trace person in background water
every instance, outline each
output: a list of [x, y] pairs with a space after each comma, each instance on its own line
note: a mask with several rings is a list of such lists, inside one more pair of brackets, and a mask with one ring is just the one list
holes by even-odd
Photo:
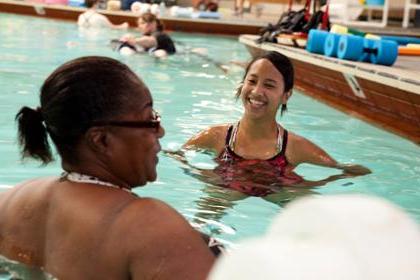
[[[274, 193], [271, 186], [277, 183], [281, 186], [298, 186], [304, 180], [293, 171], [299, 164], [306, 163], [344, 170], [343, 175], [331, 177], [315, 183], [314, 186], [341, 178], [368, 174], [371, 170], [359, 165], [339, 163], [320, 147], [307, 139], [287, 130], [275, 120], [280, 107], [282, 115], [287, 109], [287, 103], [292, 94], [294, 79], [294, 71], [290, 60], [285, 56], [277, 52], [269, 52], [252, 60], [246, 68], [242, 82], [237, 91], [236, 97], [241, 99], [244, 109], [244, 114], [239, 122], [232, 124], [221, 124], [206, 129], [190, 139], [184, 144], [183, 149], [197, 149], [210, 151], [217, 155], [216, 161], [220, 164], [214, 171], [221, 176], [224, 182], [231, 188], [250, 195], [263, 196]], [[260, 188], [256, 188], [252, 182], [259, 183]], [[244, 182], [243, 177], [249, 177], [249, 182]]]
[[116, 25], [110, 22], [110, 20], [105, 16], [97, 12], [97, 8], [100, 0], [85, 0], [85, 4], [87, 8], [87, 11], [79, 15], [78, 20], [78, 26], [84, 28], [101, 28], [126, 29], [129, 27], [129, 24], [126, 22]]
[[119, 40], [134, 47], [141, 47], [145, 51], [150, 52], [157, 57], [164, 57], [170, 54], [174, 54], [176, 51], [175, 45], [172, 39], [164, 31], [164, 27], [160, 20], [152, 13], [145, 13], [139, 17], [138, 22], [138, 28], [143, 35], [140, 37], [135, 37], [132, 35], [125, 35]]
[[159, 118], [153, 107], [153, 100], [148, 88], [127, 66], [113, 59], [104, 57], [82, 57], [63, 64], [48, 77], [41, 88], [40, 107], [35, 110], [24, 106], [16, 116], [19, 126], [19, 139], [23, 156], [38, 159], [45, 165], [53, 160], [48, 137], [53, 141], [60, 157], [64, 172], [60, 177], [37, 178], [22, 183], [7, 191], [0, 194], [0, 255], [28, 265], [41, 267], [47, 272], [60, 279], [205, 279], [214, 261], [214, 257], [202, 238], [179, 213], [165, 203], [156, 199], [137, 196], [131, 189], [156, 180], [157, 155], [161, 149], [159, 141], [165, 134]]

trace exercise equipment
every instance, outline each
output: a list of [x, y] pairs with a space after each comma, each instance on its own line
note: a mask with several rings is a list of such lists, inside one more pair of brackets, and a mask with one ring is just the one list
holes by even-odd
[[420, 38], [411, 37], [407, 36], [394, 36], [380, 35], [381, 40], [382, 39], [394, 41], [398, 43], [399, 45], [416, 44], [420, 44]]
[[342, 35], [339, 39], [338, 46], [337, 57], [341, 59], [351, 60], [354, 61], [358, 61], [361, 56], [362, 56], [363, 52], [364, 42], [364, 38], [360, 37], [361, 36], [349, 35]]
[[407, 47], [400, 46], [398, 49], [398, 55], [415, 56], [420, 56], [420, 46], [416, 47], [410, 46], [405, 46]]
[[420, 38], [413, 37], [407, 36], [397, 36], [381, 35], [377, 35], [369, 33], [364, 32], [360, 30], [354, 28], [350, 28], [342, 25], [337, 24], [333, 24], [330, 30], [331, 33], [344, 34], [350, 34], [360, 36], [371, 39], [382, 39], [394, 41], [398, 43], [399, 45], [416, 44], [420, 44]]
[[313, 29], [312, 28], [309, 32], [308, 37], [306, 48], [307, 51], [313, 53], [324, 54], [324, 47], [326, 39], [329, 34], [329, 32], [321, 30]]
[[[311, 30], [309, 33], [307, 45], [306, 49], [312, 53], [324, 54], [328, 56], [335, 56], [341, 59], [356, 61], [370, 62], [374, 64], [388, 65], [389, 66], [395, 62], [398, 56], [398, 45], [395, 41], [367, 39], [359, 36], [330, 33], [320, 30]], [[404, 49], [401, 52], [409, 53], [409, 51]], [[416, 51], [412, 51], [411, 53], [416, 53]]]
[[359, 36], [349, 35], [342, 35], [339, 40], [337, 55], [338, 58], [349, 60], [358, 61], [365, 61], [370, 60], [370, 62], [374, 64], [378, 64], [390, 66], [395, 62], [398, 56], [398, 46], [395, 41], [383, 40], [377, 40], [365, 39]]
[[277, 35], [276, 39], [278, 44], [286, 45], [290, 46], [303, 48], [306, 46], [307, 42], [308, 35], [306, 33], [300, 32], [295, 32], [297, 33], [289, 34], [281, 34]]
[[341, 36], [340, 34], [333, 33], [329, 33], [326, 38], [326, 39], [324, 47], [324, 54], [327, 56], [333, 57], [337, 57], [338, 45], [339, 40]]
[[199, 11], [197, 12], [193, 12], [191, 16], [193, 18], [202, 18], [213, 19], [217, 19], [221, 18], [221, 16], [219, 12], [205, 11]]
[[[367, 51], [364, 51], [360, 57], [359, 57], [358, 61], [365, 62], [371, 62], [371, 52]], [[365, 38], [363, 42], [363, 48], [366, 49], [373, 49], [375, 40], [371, 39], [367, 39]]]
[[398, 56], [398, 45], [395, 41], [383, 40], [374, 40], [372, 51], [373, 49], [373, 51], [370, 56], [370, 61], [374, 64], [379, 64], [386, 65], [390, 66], [393, 65], [396, 60]]

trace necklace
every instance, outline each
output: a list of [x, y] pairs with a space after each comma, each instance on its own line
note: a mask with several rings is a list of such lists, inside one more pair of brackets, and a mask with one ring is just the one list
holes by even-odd
[[61, 178], [67, 179], [69, 181], [79, 183], [86, 183], [100, 185], [123, 190], [130, 193], [134, 195], [134, 194], [130, 189], [123, 187], [121, 187], [112, 183], [100, 180], [100, 179], [94, 176], [88, 175], [83, 174], [75, 172], [63, 172], [61, 176]]

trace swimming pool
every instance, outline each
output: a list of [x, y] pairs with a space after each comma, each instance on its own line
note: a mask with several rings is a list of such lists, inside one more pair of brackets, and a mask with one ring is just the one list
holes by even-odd
[[[56, 175], [62, 173], [58, 162], [41, 168], [38, 163], [30, 161], [21, 164], [16, 143], [16, 126], [13, 118], [22, 105], [38, 106], [38, 90], [46, 76], [59, 65], [73, 58], [86, 55], [103, 55], [113, 57], [126, 63], [145, 80], [154, 96], [155, 107], [163, 116], [162, 121], [167, 135], [161, 140], [163, 148], [175, 149], [181, 146], [190, 136], [212, 124], [237, 121], [241, 114], [241, 106], [234, 98], [234, 90], [242, 75], [242, 70], [233, 66], [227, 75], [212, 63], [192, 55], [185, 54], [177, 55], [163, 61], [158, 61], [146, 55], [124, 57], [112, 51], [108, 44], [110, 39], [117, 38], [125, 32], [113, 30], [89, 32], [80, 32], [74, 23], [5, 14], [0, 14], [0, 96], [0, 192], [19, 182], [35, 176]], [[320, 145], [339, 161], [360, 163], [370, 168], [374, 172], [367, 176], [340, 180], [312, 190], [308, 193], [324, 195], [343, 193], [365, 193], [384, 197], [401, 206], [420, 222], [420, 149], [415, 144], [330, 108], [295, 91], [290, 101], [288, 113], [279, 120], [288, 129], [306, 137]], [[281, 211], [281, 207], [257, 197], [251, 197], [233, 202], [224, 199], [223, 190], [204, 183], [185, 173], [179, 162], [161, 154], [158, 169], [159, 178], [156, 183], [135, 190], [140, 196], [152, 196], [168, 202], [193, 223], [201, 226], [202, 230], [214, 234], [227, 244], [234, 245], [238, 240], [259, 235], [265, 231], [273, 216]], [[181, 33], [173, 33], [174, 39], [192, 47], [204, 47], [208, 49], [208, 56], [217, 62], [250, 59], [245, 49], [234, 37], [227, 37]], [[322, 179], [339, 171], [306, 165], [302, 165], [296, 171], [310, 181]], [[191, 161], [198, 165], [211, 164], [206, 155], [191, 154]], [[284, 202], [308, 192], [284, 190]]]

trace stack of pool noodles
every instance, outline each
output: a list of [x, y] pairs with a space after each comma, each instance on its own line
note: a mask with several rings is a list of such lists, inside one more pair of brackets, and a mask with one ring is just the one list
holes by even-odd
[[420, 39], [411, 37], [397, 36], [378, 36], [362, 32], [358, 30], [345, 27], [344, 26], [334, 25], [329, 32], [320, 30], [312, 29], [309, 33], [308, 40], [306, 48], [308, 52], [322, 54], [332, 57], [337, 57], [341, 59], [356, 61], [370, 62], [374, 64], [378, 64], [390, 66], [394, 64], [399, 54], [404, 55], [420, 55], [420, 47], [414, 44], [420, 44]]

